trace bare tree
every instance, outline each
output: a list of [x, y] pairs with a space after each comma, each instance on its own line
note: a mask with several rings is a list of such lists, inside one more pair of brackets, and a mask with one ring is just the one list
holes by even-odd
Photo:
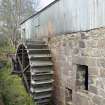
[[19, 29], [19, 25], [22, 20], [33, 14], [34, 10], [33, 8], [33, 4], [31, 3], [34, 3], [30, 0], [2, 0], [0, 6], [0, 27], [1, 25], [0, 30], [1, 33], [2, 31], [3, 35], [6, 35], [12, 44], [15, 45], [17, 44], [17, 40], [18, 40], [20, 34]]

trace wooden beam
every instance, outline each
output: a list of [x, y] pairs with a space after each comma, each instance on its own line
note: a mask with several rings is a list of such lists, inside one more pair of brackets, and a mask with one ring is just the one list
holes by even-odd
[[29, 86], [27, 80], [27, 79], [24, 73], [23, 66], [22, 65], [19, 57], [17, 57], [18, 59], [19, 64], [22, 72], [21, 72], [24, 80], [25, 82], [26, 87], [28, 92], [30, 92]]
[[27, 65], [27, 66], [24, 70], [23, 72], [26, 72], [30, 66], [31, 65]]

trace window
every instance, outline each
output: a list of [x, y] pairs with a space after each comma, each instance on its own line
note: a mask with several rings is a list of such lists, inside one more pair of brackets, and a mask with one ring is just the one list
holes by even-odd
[[76, 79], [76, 83], [77, 89], [84, 90], [88, 90], [88, 66], [82, 65], [77, 65], [77, 72], [76, 76], [77, 74]]

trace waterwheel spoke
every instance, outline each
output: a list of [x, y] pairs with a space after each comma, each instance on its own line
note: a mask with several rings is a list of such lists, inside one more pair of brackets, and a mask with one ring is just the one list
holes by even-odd
[[27, 65], [23, 72], [25, 72], [29, 70], [30, 65]]
[[22, 75], [25, 82], [26, 87], [28, 91], [29, 92], [30, 92], [28, 84], [27, 79], [24, 73], [23, 66], [21, 63], [20, 59], [21, 58], [17, 57], [21, 70]]

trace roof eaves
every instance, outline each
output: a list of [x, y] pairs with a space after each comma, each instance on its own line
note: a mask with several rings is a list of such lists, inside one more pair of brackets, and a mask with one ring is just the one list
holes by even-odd
[[54, 4], [58, 1], [60, 0], [56, 0], [54, 1], [39, 11], [38, 11], [34, 14], [26, 19], [19, 24], [21, 25], [27, 21], [28, 20], [39, 14], [44, 11], [44, 10], [48, 8]]

